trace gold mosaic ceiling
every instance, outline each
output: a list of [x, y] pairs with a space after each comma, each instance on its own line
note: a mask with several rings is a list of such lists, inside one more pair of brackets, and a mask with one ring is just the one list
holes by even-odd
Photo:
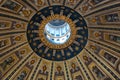
[[[0, 0], [0, 80], [120, 80], [120, 0]], [[54, 45], [50, 43], [45, 39], [43, 34], [44, 28], [46, 23], [54, 19], [60, 19], [64, 20], [70, 24], [71, 30], [71, 36], [69, 40], [65, 44], [61, 45]]]

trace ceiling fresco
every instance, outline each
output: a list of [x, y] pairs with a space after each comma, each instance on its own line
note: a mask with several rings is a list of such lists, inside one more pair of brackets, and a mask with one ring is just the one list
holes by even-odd
[[[0, 0], [0, 80], [120, 80], [120, 0]], [[67, 37], [67, 39], [64, 43], [60, 44], [52, 43], [49, 38], [54, 42], [55, 38], [57, 41], [64, 40], [64, 37]], [[60, 25], [66, 22], [69, 26], [69, 35], [67, 35], [67, 29], [65, 25]], [[54, 23], [55, 19], [57, 21], [61, 20], [61, 22]], [[46, 26], [49, 22], [51, 25], [46, 28]], [[49, 30], [46, 33], [45, 30]], [[50, 30], [47, 28], [51, 28]], [[52, 33], [54, 30], [54, 34]], [[66, 30], [63, 29], [66, 28]]]

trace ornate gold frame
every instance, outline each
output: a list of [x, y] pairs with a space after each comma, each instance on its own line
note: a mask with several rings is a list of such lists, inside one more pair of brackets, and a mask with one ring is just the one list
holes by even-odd
[[[72, 43], [74, 42], [76, 35], [76, 31], [77, 31], [75, 26], [76, 26], [73, 21], [69, 18], [63, 15], [54, 14], [56, 15], [52, 15], [43, 20], [40, 25], [39, 30], [39, 35], [41, 40], [44, 44], [50, 48], [57, 49], [62, 49], [67, 47]], [[55, 19], [60, 19], [65, 21], [70, 25], [71, 31], [71, 35], [69, 39], [66, 43], [58, 45], [59, 44], [53, 44], [49, 42], [46, 38], [44, 34], [44, 31], [45, 25], [50, 21]]]

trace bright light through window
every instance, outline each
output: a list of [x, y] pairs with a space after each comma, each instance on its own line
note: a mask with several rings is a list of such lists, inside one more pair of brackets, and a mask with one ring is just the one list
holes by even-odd
[[44, 32], [45, 35], [47, 40], [52, 43], [55, 44], [64, 44], [69, 38], [71, 34], [71, 32], [70, 25], [66, 22], [63, 20], [54, 20], [50, 21], [50, 22], [46, 24]]

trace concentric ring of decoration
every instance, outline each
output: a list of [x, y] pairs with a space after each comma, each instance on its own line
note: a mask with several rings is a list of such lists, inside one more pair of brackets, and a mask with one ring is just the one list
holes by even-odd
[[[79, 13], [72, 9], [68, 7], [64, 6], [54, 5], [55, 6], [46, 7], [42, 9], [35, 14], [32, 18], [28, 25], [27, 30], [27, 37], [30, 45], [34, 52], [41, 57], [49, 60], [58, 61], [68, 60], [68, 59], [72, 58], [81, 52], [85, 46], [87, 42], [88, 35], [88, 31], [86, 23], [82, 16]], [[69, 24], [72, 31], [71, 30], [71, 35], [68, 41], [64, 44], [58, 45], [52, 44], [45, 38], [44, 31], [45, 26], [50, 20], [54, 20], [55, 19], [61, 19], [65, 21]]]
[[[43, 43], [50, 48], [55, 49], [62, 49], [67, 47], [71, 44], [72, 44], [75, 39], [76, 34], [76, 30], [75, 25], [71, 19], [65, 16], [56, 14], [57, 15], [53, 15], [48, 17], [44, 20], [43, 20], [41, 24], [42, 24], [39, 28], [39, 32], [40, 38]], [[66, 21], [70, 26], [71, 31], [71, 35], [69, 40], [65, 43], [60, 45], [50, 43], [46, 38], [44, 35], [44, 31], [45, 25], [51, 21], [51, 20], [55, 20], [53, 19], [58, 19]]]

